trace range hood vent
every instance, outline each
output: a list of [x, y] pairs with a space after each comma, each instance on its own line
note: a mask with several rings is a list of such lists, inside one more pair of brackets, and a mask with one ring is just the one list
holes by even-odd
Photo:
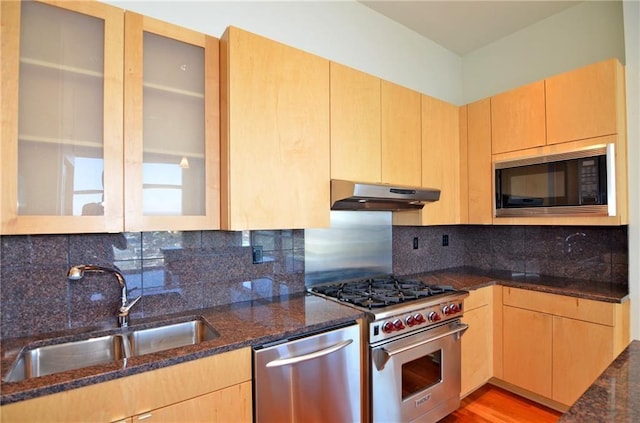
[[440, 190], [428, 188], [366, 183], [332, 179], [331, 184], [331, 210], [353, 210], [386, 211], [418, 210], [423, 208], [425, 202], [439, 201]]

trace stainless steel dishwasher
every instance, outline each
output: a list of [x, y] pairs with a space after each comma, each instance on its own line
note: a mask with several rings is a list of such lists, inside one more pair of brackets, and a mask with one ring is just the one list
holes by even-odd
[[254, 348], [253, 358], [254, 368], [254, 415], [256, 423], [317, 422], [341, 422], [345, 423], [361, 421], [361, 356], [360, 327], [356, 323], [301, 337], [288, 339]]

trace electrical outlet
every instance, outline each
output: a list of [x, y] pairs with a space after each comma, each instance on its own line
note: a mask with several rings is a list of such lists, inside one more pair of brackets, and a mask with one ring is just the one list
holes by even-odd
[[253, 264], [258, 264], [263, 263], [263, 247], [261, 246], [253, 246], [252, 248]]
[[418, 249], [419, 247], [419, 242], [418, 237], [414, 237], [413, 240], [413, 249]]
[[442, 236], [442, 246], [445, 247], [449, 245], [449, 236], [446, 234]]

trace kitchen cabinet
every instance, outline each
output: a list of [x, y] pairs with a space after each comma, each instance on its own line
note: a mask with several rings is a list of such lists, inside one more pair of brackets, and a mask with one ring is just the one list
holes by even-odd
[[546, 145], [545, 108], [545, 88], [544, 81], [538, 81], [491, 97], [491, 119], [492, 153], [496, 154]]
[[422, 179], [421, 175], [422, 171], [421, 118], [421, 94], [407, 88], [382, 80], [381, 85], [381, 151], [382, 163], [381, 174], [383, 183], [413, 186], [420, 186]]
[[551, 77], [545, 80], [546, 92], [547, 143], [551, 144], [616, 134], [623, 134], [625, 130], [625, 117], [624, 69], [617, 59], [610, 59]]
[[98, 2], [16, 2], [1, 2], [2, 30], [2, 137], [0, 145], [2, 160], [2, 217], [1, 234], [17, 234], [100, 232], [121, 231], [123, 218], [123, 75], [124, 11]]
[[330, 196], [329, 61], [305, 52], [231, 26], [225, 32], [220, 42], [221, 79], [221, 228], [229, 230], [329, 227]]
[[468, 179], [467, 188], [468, 219], [466, 223], [471, 224], [491, 224], [493, 217], [493, 174], [491, 156], [491, 101], [489, 98], [466, 105], [467, 128], [466, 149], [466, 162]]
[[462, 204], [460, 194], [461, 190], [460, 155], [459, 108], [451, 104], [426, 95], [421, 95], [422, 109], [422, 177], [420, 186], [440, 189], [440, 201], [426, 203], [421, 211], [421, 222], [425, 225], [457, 224], [461, 223]]
[[244, 348], [200, 359], [76, 389], [10, 404], [0, 407], [0, 419], [5, 422], [24, 422], [60, 421], [75, 422], [98, 421], [112, 422], [121, 421], [175, 421], [252, 422], [251, 363], [251, 348]]
[[125, 175], [125, 231], [184, 230], [219, 229], [219, 61], [218, 39], [131, 12], [125, 12], [125, 125], [124, 129]]
[[469, 291], [469, 295], [464, 301], [464, 315], [462, 321], [470, 326], [462, 336], [461, 347], [461, 397], [465, 396], [486, 383], [493, 375], [493, 301], [494, 285]]
[[381, 83], [380, 79], [362, 72], [331, 61], [330, 93], [331, 149], [331, 178], [362, 182], [381, 182]]
[[566, 407], [572, 404], [593, 382], [608, 365], [629, 344], [629, 301], [622, 303], [611, 303], [551, 294], [514, 288], [503, 287], [503, 380]]

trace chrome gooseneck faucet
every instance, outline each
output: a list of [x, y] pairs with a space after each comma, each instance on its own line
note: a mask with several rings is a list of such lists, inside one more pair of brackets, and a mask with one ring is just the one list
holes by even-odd
[[67, 275], [69, 280], [81, 280], [84, 276], [84, 272], [110, 273], [114, 275], [116, 278], [121, 290], [121, 304], [117, 312], [118, 320], [118, 325], [121, 327], [127, 327], [129, 323], [129, 310], [142, 298], [139, 296], [131, 302], [129, 304], [127, 297], [128, 291], [125, 279], [121, 272], [117, 269], [95, 265], [77, 265], [70, 268]]

